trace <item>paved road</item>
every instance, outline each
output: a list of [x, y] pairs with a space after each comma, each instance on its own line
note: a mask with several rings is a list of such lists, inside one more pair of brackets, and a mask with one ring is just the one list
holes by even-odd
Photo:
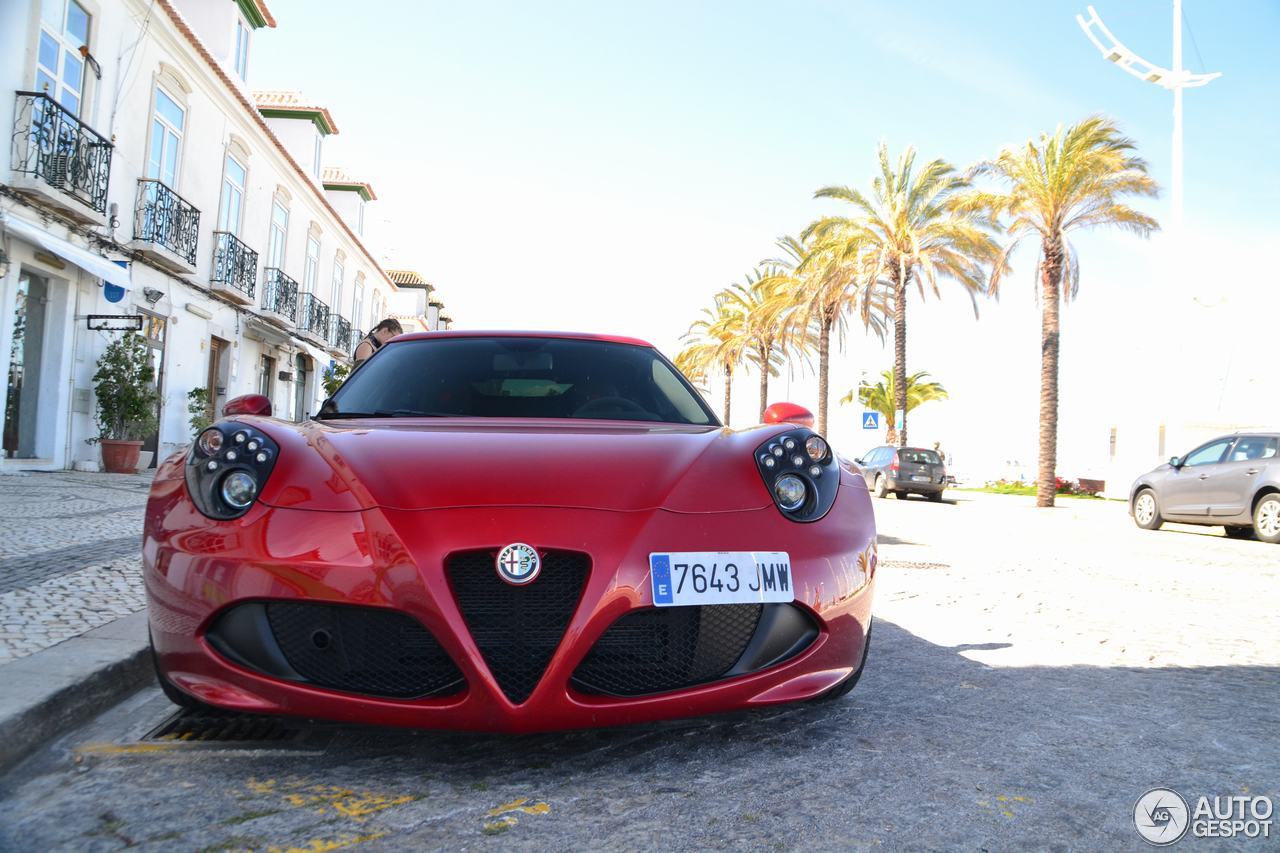
[[1136, 797], [1155, 785], [1169, 785], [1187, 795], [1280, 794], [1280, 611], [1275, 607], [1280, 548], [1181, 527], [1152, 534], [1134, 529], [1118, 503], [1073, 501], [1054, 511], [1037, 511], [1021, 498], [969, 496], [954, 505], [892, 500], [876, 501], [883, 538], [875, 640], [866, 675], [856, 690], [840, 701], [626, 729], [516, 738], [351, 729], [303, 729], [302, 739], [265, 750], [138, 740], [172, 711], [156, 690], [146, 690], [34, 757], [0, 784], [0, 849], [317, 850], [464, 849], [832, 849], [1142, 849], [1130, 819]]
[[143, 608], [139, 557], [145, 500], [151, 479], [149, 475], [115, 475], [68, 472], [33, 472], [24, 474], [0, 476], [0, 665], [36, 652]]

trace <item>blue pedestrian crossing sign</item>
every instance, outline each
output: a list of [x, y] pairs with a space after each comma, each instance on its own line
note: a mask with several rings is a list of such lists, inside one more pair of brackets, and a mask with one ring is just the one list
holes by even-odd
[[872, 411], [864, 412], [862, 424], [863, 423], [864, 430], [875, 430], [879, 428], [879, 413]]

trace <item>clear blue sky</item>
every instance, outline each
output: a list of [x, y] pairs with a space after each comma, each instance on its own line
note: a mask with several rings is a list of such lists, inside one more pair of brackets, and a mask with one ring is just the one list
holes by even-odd
[[[1086, 0], [751, 3], [741, 2], [432, 2], [269, 0], [280, 28], [259, 31], [249, 79], [256, 88], [296, 88], [331, 108], [342, 130], [325, 155], [375, 185], [394, 264], [416, 267], [438, 285], [460, 326], [600, 328], [641, 335], [669, 350], [712, 293], [770, 254], [774, 237], [799, 230], [827, 209], [811, 196], [824, 183], [867, 183], [878, 140], [964, 165], [1056, 125], [1100, 111], [1118, 118], [1164, 184], [1168, 179], [1171, 95], [1104, 62], [1073, 20]], [[1272, 0], [1187, 0], [1186, 66], [1225, 74], [1207, 88], [1186, 94], [1187, 217], [1212, 245], [1203, 255], [1256, 252], [1260, 238], [1274, 242], [1280, 167], [1274, 154], [1280, 134], [1280, 5]], [[955, 389], [978, 389], [1002, 338], [1026, 357], [1009, 382], [1028, 382], [1033, 411], [1038, 325], [1030, 289], [1032, 257], [1022, 257], [1009, 294], [975, 325], [965, 297], [953, 293], [942, 305], [914, 307], [912, 359]], [[1119, 233], [1079, 238], [1085, 276], [1080, 307], [1067, 324], [1093, 322], [1094, 332], [1076, 337], [1077, 361], [1064, 366], [1064, 396], [1084, 387], [1102, 363], [1087, 338], [1124, 333], [1115, 320], [1160, 290], [1149, 245]], [[1170, 0], [1096, 0], [1100, 13], [1116, 36], [1156, 64], [1170, 63]], [[877, 344], [855, 341], [849, 347], [844, 385], [888, 365]], [[755, 409], [751, 383], [738, 396], [744, 409]], [[1146, 207], [1163, 218], [1165, 198]]]

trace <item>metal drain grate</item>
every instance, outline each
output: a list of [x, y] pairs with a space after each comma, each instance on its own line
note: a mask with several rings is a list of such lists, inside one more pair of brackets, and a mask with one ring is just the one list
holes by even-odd
[[172, 715], [141, 739], [145, 741], [174, 741], [192, 744], [210, 744], [276, 748], [299, 747], [322, 747], [330, 735], [311, 725], [307, 721], [278, 716], [241, 714], [208, 710], [182, 710]]

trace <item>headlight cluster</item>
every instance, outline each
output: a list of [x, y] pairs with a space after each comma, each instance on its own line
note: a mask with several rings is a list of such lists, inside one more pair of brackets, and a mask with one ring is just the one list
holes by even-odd
[[834, 502], [839, 483], [839, 471], [834, 454], [825, 440], [807, 429], [797, 429], [775, 436], [755, 450], [756, 464], [779, 510], [790, 519], [800, 522], [818, 521], [828, 512]]
[[255, 501], [274, 465], [279, 451], [277, 444], [259, 430], [234, 421], [227, 421], [208, 428], [197, 436], [187, 460], [185, 475], [188, 490], [198, 509], [205, 515], [218, 520], [230, 520], [245, 514]]

